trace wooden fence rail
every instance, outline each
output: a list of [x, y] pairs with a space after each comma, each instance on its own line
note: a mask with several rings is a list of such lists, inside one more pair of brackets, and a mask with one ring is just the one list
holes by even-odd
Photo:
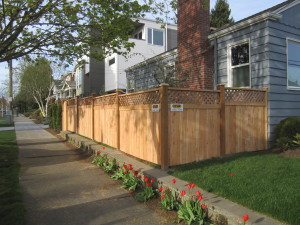
[[63, 130], [74, 132], [100, 142], [107, 144], [135, 157], [161, 165], [163, 169], [175, 165], [183, 164], [228, 154], [246, 151], [254, 151], [267, 149], [267, 89], [260, 90], [256, 89], [226, 88], [220, 84], [218, 90], [197, 90], [170, 88], [167, 84], [162, 84], [159, 89], [145, 91], [128, 94], [120, 94], [118, 91], [114, 94], [98, 97], [79, 98], [67, 100], [63, 103]]

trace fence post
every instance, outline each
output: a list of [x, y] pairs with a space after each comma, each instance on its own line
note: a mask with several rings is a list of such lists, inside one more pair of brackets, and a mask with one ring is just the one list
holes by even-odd
[[78, 134], [79, 127], [78, 129], [79, 125], [79, 103], [78, 105], [79, 98], [77, 95], [75, 100], [76, 108], [76, 121], [75, 119], [76, 123], [76, 129], [75, 130], [77, 134]]
[[268, 121], [269, 117], [268, 119], [268, 88], [266, 87], [262, 89], [265, 91], [265, 113], [264, 111], [265, 117], [265, 141], [266, 139], [265, 148], [268, 149], [269, 149], [268, 133], [268, 123], [269, 125]]
[[117, 128], [117, 132], [116, 139], [117, 137], [116, 144], [117, 149], [120, 149], [120, 114], [119, 107], [120, 105], [119, 100], [119, 96], [121, 91], [120, 90], [116, 90], [116, 120]]
[[92, 140], [95, 140], [94, 135], [94, 97], [97, 95], [93, 94], [92, 94], [91, 98], [92, 110], [91, 108], [92, 112], [92, 116], [91, 121], [92, 125], [91, 123], [92, 135]]
[[168, 169], [170, 163], [169, 156], [168, 136], [168, 109], [169, 111], [168, 102], [168, 84], [160, 84], [160, 118], [160, 127], [159, 138], [160, 142], [161, 160], [161, 168], [164, 170]]
[[225, 88], [224, 84], [219, 84], [218, 87], [220, 91], [220, 96], [219, 100], [220, 108], [220, 156], [221, 156], [225, 155], [226, 151], [226, 142], [225, 125]]

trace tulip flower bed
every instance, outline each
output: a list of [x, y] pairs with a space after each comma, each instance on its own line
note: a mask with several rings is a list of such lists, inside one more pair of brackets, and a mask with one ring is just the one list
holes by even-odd
[[[176, 223], [184, 222], [189, 225], [191, 224], [208, 225], [211, 223], [208, 217], [208, 210], [206, 205], [203, 201], [202, 194], [198, 191], [194, 192], [193, 189], [196, 185], [193, 183], [187, 185], [188, 193], [184, 190], [178, 191], [176, 188], [176, 179], [171, 180], [175, 187], [172, 188], [166, 187], [147, 176], [142, 176], [139, 170], [134, 170], [133, 166], [129, 164], [118, 165], [115, 159], [109, 158], [107, 154], [102, 153], [98, 151], [92, 162], [103, 169], [107, 173], [111, 174], [111, 178], [115, 180], [120, 180], [121, 187], [128, 189], [131, 192], [136, 192], [135, 197], [138, 201], [146, 202], [155, 197], [160, 199], [160, 208], [169, 211], [177, 211], [178, 218]], [[248, 216], [246, 214], [243, 218], [245, 219], [243, 225], [248, 220]]]
[[242, 153], [236, 155], [213, 159], [174, 167], [172, 175], [188, 182], [195, 183], [197, 186], [245, 206], [256, 211], [260, 212], [290, 224], [300, 224], [299, 212], [300, 206], [300, 194], [299, 190], [300, 184], [300, 158], [289, 158], [274, 154], [254, 153]]

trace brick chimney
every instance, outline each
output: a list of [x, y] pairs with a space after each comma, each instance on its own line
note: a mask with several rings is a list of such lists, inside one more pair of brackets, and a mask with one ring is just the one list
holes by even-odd
[[208, 37], [210, 30], [210, 0], [178, 0], [178, 69], [178, 73], [185, 87], [196, 89], [213, 89], [214, 82], [213, 81], [213, 49], [209, 46]]

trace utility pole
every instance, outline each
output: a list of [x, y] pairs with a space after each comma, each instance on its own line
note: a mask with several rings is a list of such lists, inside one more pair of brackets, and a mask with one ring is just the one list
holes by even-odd
[[13, 120], [13, 73], [12, 60], [10, 60], [8, 61], [9, 73], [9, 89], [8, 93], [9, 105], [11, 107], [9, 107], [11, 111], [12, 118]]

